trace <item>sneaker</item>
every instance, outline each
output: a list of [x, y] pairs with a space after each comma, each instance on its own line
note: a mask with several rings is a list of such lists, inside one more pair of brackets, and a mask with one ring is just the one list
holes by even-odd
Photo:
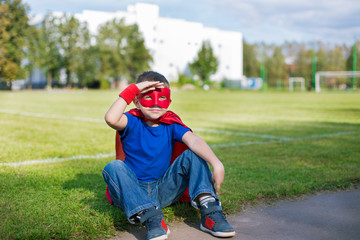
[[213, 235], [213, 236], [220, 237], [231, 237], [235, 235], [235, 230], [229, 224], [226, 219], [221, 207], [220, 202], [216, 201], [218, 202], [210, 202], [200, 207], [201, 217], [201, 222], [200, 229]]
[[170, 232], [164, 220], [162, 211], [160, 209], [152, 208], [148, 208], [150, 209], [145, 209], [140, 215], [140, 222], [144, 225], [145, 225], [147, 232], [147, 240], [160, 240], [167, 239], [168, 235]]

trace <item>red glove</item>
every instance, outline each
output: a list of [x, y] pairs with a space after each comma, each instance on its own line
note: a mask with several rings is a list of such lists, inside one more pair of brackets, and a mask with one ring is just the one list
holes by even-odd
[[134, 100], [136, 96], [140, 94], [140, 92], [138, 88], [135, 84], [131, 83], [133, 84], [131, 84], [119, 94], [119, 97], [121, 97], [129, 104]]

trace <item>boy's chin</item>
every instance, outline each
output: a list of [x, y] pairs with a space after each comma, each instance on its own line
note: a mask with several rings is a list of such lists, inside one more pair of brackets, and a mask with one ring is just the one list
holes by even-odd
[[157, 120], [161, 118], [164, 114], [165, 113], [160, 113], [162, 114], [151, 114], [153, 115], [149, 116], [149, 119], [153, 120]]
[[157, 120], [161, 118], [166, 112], [167, 111], [162, 110], [156, 111], [158, 110], [153, 110], [151, 111], [146, 114], [144, 114], [147, 119], [152, 120]]

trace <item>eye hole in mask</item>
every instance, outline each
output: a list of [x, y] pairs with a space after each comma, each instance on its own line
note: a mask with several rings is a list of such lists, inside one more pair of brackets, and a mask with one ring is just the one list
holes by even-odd
[[143, 107], [152, 107], [157, 105], [158, 106], [162, 108], [168, 108], [171, 102], [170, 93], [170, 89], [168, 88], [157, 88], [157, 89], [141, 94], [139, 95], [140, 103]]

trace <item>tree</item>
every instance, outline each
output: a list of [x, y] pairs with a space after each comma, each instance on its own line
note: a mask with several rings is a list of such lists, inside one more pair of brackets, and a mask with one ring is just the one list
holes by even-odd
[[138, 25], [129, 25], [128, 30], [127, 43], [125, 47], [126, 55], [125, 59], [128, 72], [131, 82], [135, 81], [137, 75], [142, 72], [150, 69], [149, 62], [153, 62], [153, 59], [149, 52], [149, 50], [145, 48], [145, 43], [144, 39], [138, 29]]
[[82, 60], [81, 55], [84, 49], [90, 48], [90, 37], [88, 29], [86, 23], [82, 23], [78, 20], [72, 15], [65, 14], [59, 18], [60, 22], [58, 26], [59, 32], [60, 54], [61, 53], [63, 61], [63, 67], [66, 72], [67, 81], [67, 86], [70, 87], [74, 84], [78, 83], [82, 79], [78, 79], [77, 74]]
[[7, 45], [9, 44], [10, 35], [8, 31], [10, 25], [10, 21], [8, 17], [9, 13], [9, 6], [1, 1], [0, 4], [0, 80], [4, 80], [15, 79], [16, 77], [17, 68], [18, 68], [17, 64], [9, 58], [8, 53]]
[[[87, 87], [92, 88], [99, 88], [101, 84], [100, 74], [100, 63], [99, 50], [97, 46], [90, 46], [90, 47], [82, 50], [81, 55], [81, 62], [78, 67], [77, 71], [77, 75], [80, 80], [81, 84]], [[108, 88], [108, 85], [105, 87]]]
[[25, 77], [25, 71], [21, 64], [24, 57], [24, 49], [26, 45], [27, 30], [29, 28], [27, 12], [28, 10], [28, 5], [22, 4], [21, 0], [1, 0], [0, 3], [0, 79], [7, 81]]
[[275, 47], [272, 57], [267, 59], [267, 63], [266, 63], [268, 71], [267, 70], [268, 76], [268, 84], [271, 86], [276, 86], [277, 82], [278, 81], [285, 80], [286, 76], [285, 60], [284, 56], [282, 52], [282, 48], [280, 47]]
[[100, 70], [103, 79], [112, 78], [119, 82], [122, 78], [129, 79], [130, 82], [134, 82], [138, 73], [149, 69], [149, 64], [152, 60], [152, 56], [150, 54], [148, 49], [146, 49], [144, 39], [142, 35], [139, 31], [137, 25], [125, 25], [123, 19], [114, 19], [101, 26], [97, 38], [97, 43], [100, 53], [100, 61], [101, 65]]
[[316, 65], [317, 63], [316, 70], [319, 71], [326, 71], [328, 68], [328, 57], [327, 52], [324, 48], [320, 47], [316, 54], [316, 60], [317, 58]]
[[127, 29], [125, 25], [123, 20], [114, 19], [106, 23], [100, 27], [99, 32], [97, 38], [97, 43], [100, 53], [100, 62], [101, 64], [100, 69], [102, 81], [109, 78], [113, 78], [118, 82], [124, 74], [126, 74], [125, 48], [126, 43]]
[[37, 40], [37, 52], [36, 57], [37, 66], [45, 72], [47, 81], [47, 87], [48, 89], [52, 87], [52, 82], [58, 75], [60, 71], [62, 64], [62, 57], [60, 53], [60, 49], [59, 36], [60, 35], [58, 27], [58, 18], [51, 14], [47, 14], [43, 21], [42, 20], [41, 26]]
[[327, 63], [328, 67], [328, 71], [345, 71], [346, 69], [346, 60], [344, 54], [344, 50], [343, 48], [339, 46], [335, 46], [335, 48], [331, 50], [330, 50], [328, 59]]
[[71, 15], [56, 16], [52, 14], [48, 14], [44, 19], [41, 25], [39, 36], [37, 39], [37, 65], [46, 73], [47, 83], [47, 88], [52, 88], [52, 81], [58, 77], [61, 69], [65, 69], [66, 73], [66, 84], [69, 88], [74, 85], [82, 86], [91, 84], [90, 82], [96, 80], [96, 59], [94, 59], [94, 53], [93, 48], [90, 47], [90, 35], [87, 28], [87, 25], [80, 22]]
[[255, 44], [250, 44], [245, 41], [243, 41], [243, 67], [244, 75], [250, 77], [255, 77], [259, 76], [260, 70], [260, 63], [258, 59], [257, 58], [257, 45]]
[[202, 44], [201, 48], [198, 53], [198, 54], [193, 63], [190, 63], [189, 66], [191, 73], [198, 76], [202, 82], [203, 85], [205, 81], [209, 81], [212, 74], [216, 73], [218, 66], [218, 59], [214, 56], [212, 47], [211, 46], [210, 42], [206, 41], [205, 40]]
[[346, 67], [347, 71], [353, 71], [354, 67], [354, 45], [356, 46], [356, 70], [359, 71], [360, 71], [360, 50], [359, 45], [360, 47], [360, 41], [357, 41], [355, 44], [349, 48], [348, 53], [349, 53], [348, 57], [346, 61]]
[[[37, 45], [37, 41], [39, 37], [39, 32], [38, 30], [35, 26], [31, 25], [26, 29], [26, 33], [25, 44], [26, 46], [24, 50], [24, 57], [23, 66], [25, 70], [27, 76], [31, 76], [37, 64], [37, 51], [38, 47]], [[30, 90], [32, 87], [32, 82], [30, 77], [28, 80], [28, 86], [27, 86]]]
[[301, 45], [301, 46], [296, 59], [296, 67], [294, 71], [295, 76], [298, 77], [304, 77], [307, 82], [307, 86], [310, 82], [311, 84], [312, 72], [312, 60], [313, 50], [307, 50], [305, 46], [306, 45]]

